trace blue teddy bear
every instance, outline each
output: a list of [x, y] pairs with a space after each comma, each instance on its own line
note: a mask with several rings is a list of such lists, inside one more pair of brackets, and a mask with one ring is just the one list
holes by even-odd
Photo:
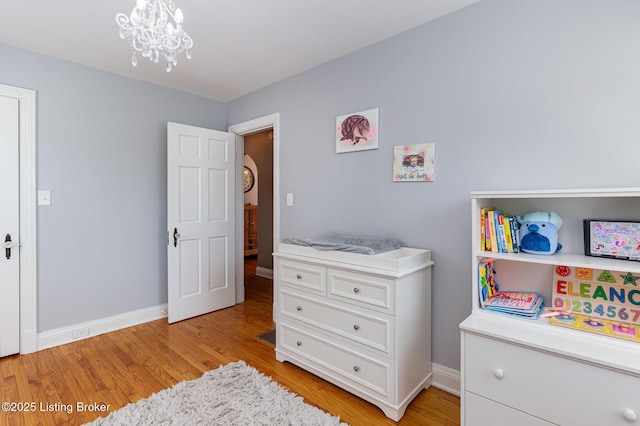
[[523, 217], [517, 216], [517, 220], [521, 224], [520, 231], [520, 250], [527, 253], [548, 255], [553, 254], [560, 250], [562, 246], [558, 241], [558, 229], [562, 226], [563, 222], [559, 215], [554, 212], [536, 212], [527, 214]]

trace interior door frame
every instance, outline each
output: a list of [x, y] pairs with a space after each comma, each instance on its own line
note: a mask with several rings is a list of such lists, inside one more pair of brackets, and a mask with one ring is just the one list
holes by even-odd
[[36, 202], [37, 198], [36, 181], [36, 90], [27, 89], [0, 84], [0, 96], [10, 97], [18, 100], [19, 110], [19, 192], [20, 199], [19, 214], [20, 247], [18, 251], [20, 260], [19, 278], [20, 294], [20, 353], [24, 354], [37, 351], [37, 235]]
[[[242, 175], [244, 156], [244, 136], [250, 134], [269, 129], [272, 129], [273, 135], [273, 248], [274, 252], [278, 252], [280, 237], [280, 206], [279, 153], [280, 149], [279, 134], [279, 113], [274, 113], [269, 115], [232, 125], [227, 128], [229, 132], [240, 136], [237, 141], [239, 151], [236, 159], [237, 169], [238, 188], [242, 188]], [[245, 297], [244, 284], [244, 274], [239, 272], [244, 270], [244, 256], [242, 244], [236, 244], [236, 303], [242, 303]], [[242, 191], [236, 191], [236, 199], [237, 215], [243, 215], [244, 195]], [[236, 237], [238, 242], [243, 240], [243, 218], [237, 221]]]

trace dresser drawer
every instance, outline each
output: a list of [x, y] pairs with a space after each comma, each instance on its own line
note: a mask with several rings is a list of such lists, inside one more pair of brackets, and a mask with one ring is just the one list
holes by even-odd
[[278, 268], [278, 279], [279, 283], [291, 286], [318, 294], [324, 295], [326, 292], [326, 268], [312, 264], [287, 260], [280, 260], [277, 262]]
[[393, 315], [394, 311], [394, 280], [372, 275], [364, 274], [335, 269], [328, 268], [328, 296], [333, 299], [340, 300], [353, 304]]
[[392, 356], [391, 349], [393, 345], [393, 317], [379, 313], [373, 312], [374, 315], [337, 305], [336, 302], [330, 303], [327, 299], [319, 300], [310, 295], [306, 295], [287, 290], [281, 289], [280, 294], [279, 307], [281, 314], [325, 330], [380, 351], [383, 355], [388, 357]]
[[494, 426], [553, 426], [554, 424], [522, 412], [466, 391], [464, 398], [465, 402], [465, 413], [464, 426], [485, 426], [489, 425]]
[[466, 390], [560, 425], [605, 425], [610, 426], [635, 424], [627, 419], [640, 416], [640, 378], [543, 352], [471, 334], [465, 334], [465, 384]]
[[393, 362], [389, 360], [379, 359], [356, 352], [332, 340], [319, 335], [315, 335], [312, 331], [286, 323], [281, 323], [278, 330], [281, 334], [282, 349], [302, 356], [319, 366], [325, 369], [339, 374], [344, 382], [361, 389], [365, 389], [368, 393], [374, 392], [380, 398], [388, 401], [393, 400], [392, 372]]

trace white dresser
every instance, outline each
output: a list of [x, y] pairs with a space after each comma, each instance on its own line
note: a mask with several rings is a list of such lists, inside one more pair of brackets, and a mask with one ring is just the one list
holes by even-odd
[[317, 375], [380, 407], [387, 416], [396, 421], [402, 417], [408, 405], [421, 390], [431, 385], [431, 262], [429, 250], [403, 248], [376, 255], [367, 255], [336, 251], [323, 251], [297, 245], [281, 244], [275, 256], [274, 305], [276, 316], [276, 359], [282, 362], [288, 361]]
[[[494, 259], [495, 278], [502, 290], [535, 291], [543, 295], [546, 305], [551, 305], [553, 270], [558, 265], [574, 268], [626, 271], [640, 277], [640, 262], [584, 256], [582, 221], [587, 217], [640, 219], [640, 188], [619, 188], [614, 189], [598, 189], [476, 192], [472, 193], [472, 314], [461, 323], [461, 425], [466, 426], [511, 426], [548, 425], [579, 426], [604, 425], [609, 426], [640, 425], [640, 343], [551, 325], [548, 319], [528, 320], [489, 312], [480, 308], [478, 290], [478, 262], [488, 258]], [[565, 222], [559, 231], [559, 240], [564, 246], [559, 253], [547, 256], [522, 253], [497, 253], [482, 251], [480, 240], [480, 208], [490, 206], [521, 215], [535, 211], [556, 211]]]

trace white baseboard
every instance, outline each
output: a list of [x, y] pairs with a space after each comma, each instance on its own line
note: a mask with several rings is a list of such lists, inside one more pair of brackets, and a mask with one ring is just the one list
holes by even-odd
[[256, 269], [256, 276], [258, 276], [266, 278], [273, 279], [273, 270], [265, 267], [257, 266]]
[[461, 381], [460, 372], [432, 362], [432, 370], [433, 374], [432, 385], [438, 388], [455, 395], [460, 396], [460, 391]]
[[37, 350], [40, 350], [84, 339], [117, 330], [159, 319], [167, 317], [167, 304], [157, 306], [114, 316], [61, 328], [44, 332], [37, 335]]

